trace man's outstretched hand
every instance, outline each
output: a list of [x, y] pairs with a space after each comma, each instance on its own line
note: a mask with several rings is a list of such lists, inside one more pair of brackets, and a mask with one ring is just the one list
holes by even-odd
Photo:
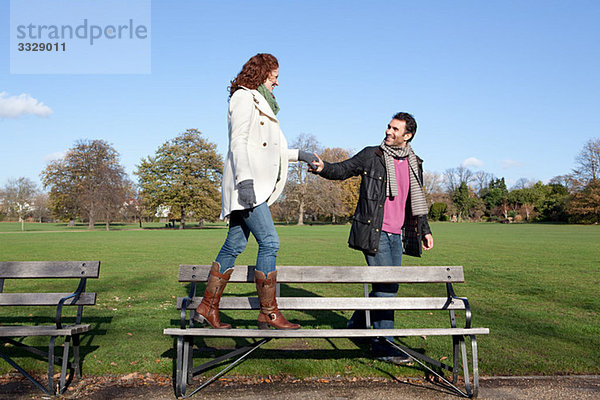
[[314, 158], [315, 156], [316, 160], [314, 160], [308, 171], [316, 174], [322, 171], [324, 166], [324, 162], [322, 160], [318, 155], [314, 154]]

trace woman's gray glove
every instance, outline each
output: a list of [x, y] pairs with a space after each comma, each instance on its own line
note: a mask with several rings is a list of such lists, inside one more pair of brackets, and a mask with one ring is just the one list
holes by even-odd
[[248, 179], [238, 183], [238, 199], [240, 204], [246, 208], [252, 208], [256, 202], [256, 198], [253, 185], [253, 179]]
[[313, 163], [313, 161], [317, 161], [317, 159], [313, 153], [310, 153], [305, 151], [299, 150], [298, 156], [298, 160], [306, 162], [309, 165], [311, 169], [317, 169], [317, 168]]

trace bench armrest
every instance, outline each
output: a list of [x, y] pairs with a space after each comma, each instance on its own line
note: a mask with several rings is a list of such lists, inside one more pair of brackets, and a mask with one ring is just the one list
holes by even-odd
[[[180, 317], [180, 328], [185, 330], [186, 326], [186, 313], [188, 305], [194, 300], [190, 297], [187, 297], [182, 300], [181, 314]], [[190, 318], [191, 320], [191, 316], [190, 314]]]
[[463, 297], [459, 297], [455, 294], [451, 283], [446, 283], [448, 297], [452, 299], [457, 301], [461, 301], [464, 305], [465, 309], [465, 321], [466, 319], [465, 327], [466, 329], [471, 328], [471, 313], [469, 301], [465, 298]]
[[[57, 305], [56, 318], [56, 325], [57, 329], [62, 329], [62, 309], [64, 304], [67, 300], [72, 299], [72, 304], [78, 301], [81, 294], [85, 289], [86, 283], [86, 278], [82, 278], [80, 281], [78, 286], [75, 292], [71, 294], [60, 299]], [[80, 323], [81, 311], [82, 307], [81, 307], [77, 314], [77, 319], [76, 323]]]
[[73, 298], [75, 302], [78, 300], [80, 293], [74, 293], [70, 295], [62, 298], [61, 298], [57, 306], [56, 317], [56, 325], [57, 329], [62, 329], [62, 325], [61, 321], [62, 317], [62, 309], [64, 304], [66, 300]]
[[[190, 286], [190, 291], [188, 296], [182, 300], [180, 320], [180, 328], [185, 330], [186, 326], [186, 313], [188, 306], [193, 300], [196, 290], [196, 283], [192, 282]], [[192, 317], [190, 311], [190, 327], [193, 327]]]

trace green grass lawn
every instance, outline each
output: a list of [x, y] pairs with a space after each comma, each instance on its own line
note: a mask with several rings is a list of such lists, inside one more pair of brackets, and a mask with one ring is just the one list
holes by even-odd
[[[480, 368], [483, 375], [576, 374], [600, 374], [600, 326], [599, 322], [600, 302], [597, 292], [600, 282], [600, 226], [469, 224], [433, 223], [435, 247], [420, 259], [405, 257], [404, 265], [464, 265], [466, 283], [455, 285], [457, 295], [469, 297], [473, 311], [473, 326], [490, 328], [490, 335], [480, 337]], [[0, 260], [102, 260], [100, 279], [88, 281], [88, 290], [98, 292], [98, 304], [84, 311], [84, 320], [93, 324], [94, 330], [83, 338], [84, 374], [144, 372], [172, 373], [173, 339], [162, 334], [163, 327], [176, 326], [179, 315], [175, 308], [175, 297], [185, 295], [185, 287], [176, 281], [179, 263], [211, 264], [226, 235], [226, 228], [221, 224], [211, 225], [204, 229], [174, 230], [157, 229], [165, 224], [150, 225], [155, 229], [135, 230], [136, 224], [115, 226], [116, 230], [107, 232], [100, 225], [92, 232], [84, 226], [69, 228], [62, 224], [26, 224], [26, 232], [20, 232], [20, 224], [0, 223]], [[366, 347], [359, 347], [345, 339], [330, 340], [283, 340], [271, 342], [232, 372], [239, 375], [349, 376], [423, 375], [421, 371], [410, 367], [395, 367], [370, 359]], [[365, 265], [362, 254], [347, 247], [348, 226], [278, 226], [281, 243], [278, 260], [279, 265]], [[286, 313], [286, 317], [309, 327], [343, 327], [350, 312]], [[448, 326], [448, 317], [445, 313], [408, 312], [396, 314], [396, 327], [415, 327]], [[435, 358], [450, 357], [450, 338], [406, 338], [405, 343]], [[283, 293], [301, 290], [323, 295], [330, 291], [343, 291], [345, 295], [362, 295], [361, 285], [295, 285], [283, 288]], [[425, 286], [403, 285], [399, 288], [403, 295], [444, 295], [443, 285]], [[238, 326], [255, 326], [256, 313], [225, 313], [223, 319]], [[0, 324], [33, 320], [21, 310], [4, 307], [0, 314]], [[30, 370], [45, 371], [44, 363], [27, 356], [22, 359], [12, 348], [9, 353]], [[42, 287], [43, 283], [7, 280], [4, 291], [9, 292], [25, 287]], [[252, 240], [248, 250], [239, 257], [238, 264], [254, 264], [257, 246]], [[230, 339], [197, 340], [202, 348], [217, 344], [232, 347], [237, 344]], [[248, 293], [254, 291], [253, 285], [228, 285], [227, 292]], [[27, 338], [26, 342], [43, 345], [48, 338]], [[0, 361], [0, 374], [12, 370], [8, 364]], [[48, 323], [53, 312], [46, 311]]]

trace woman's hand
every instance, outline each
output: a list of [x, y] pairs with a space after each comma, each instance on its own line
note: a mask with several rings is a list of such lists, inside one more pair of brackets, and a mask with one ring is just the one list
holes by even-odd
[[252, 208], [256, 202], [256, 198], [253, 185], [253, 179], [250, 179], [239, 182], [238, 187], [238, 199], [240, 204], [246, 208]]
[[316, 154], [307, 152], [305, 151], [299, 150], [298, 155], [298, 160], [306, 162], [309, 165], [310, 169], [316, 169], [316, 166], [312, 163], [318, 159], [318, 155], [317, 157]]

